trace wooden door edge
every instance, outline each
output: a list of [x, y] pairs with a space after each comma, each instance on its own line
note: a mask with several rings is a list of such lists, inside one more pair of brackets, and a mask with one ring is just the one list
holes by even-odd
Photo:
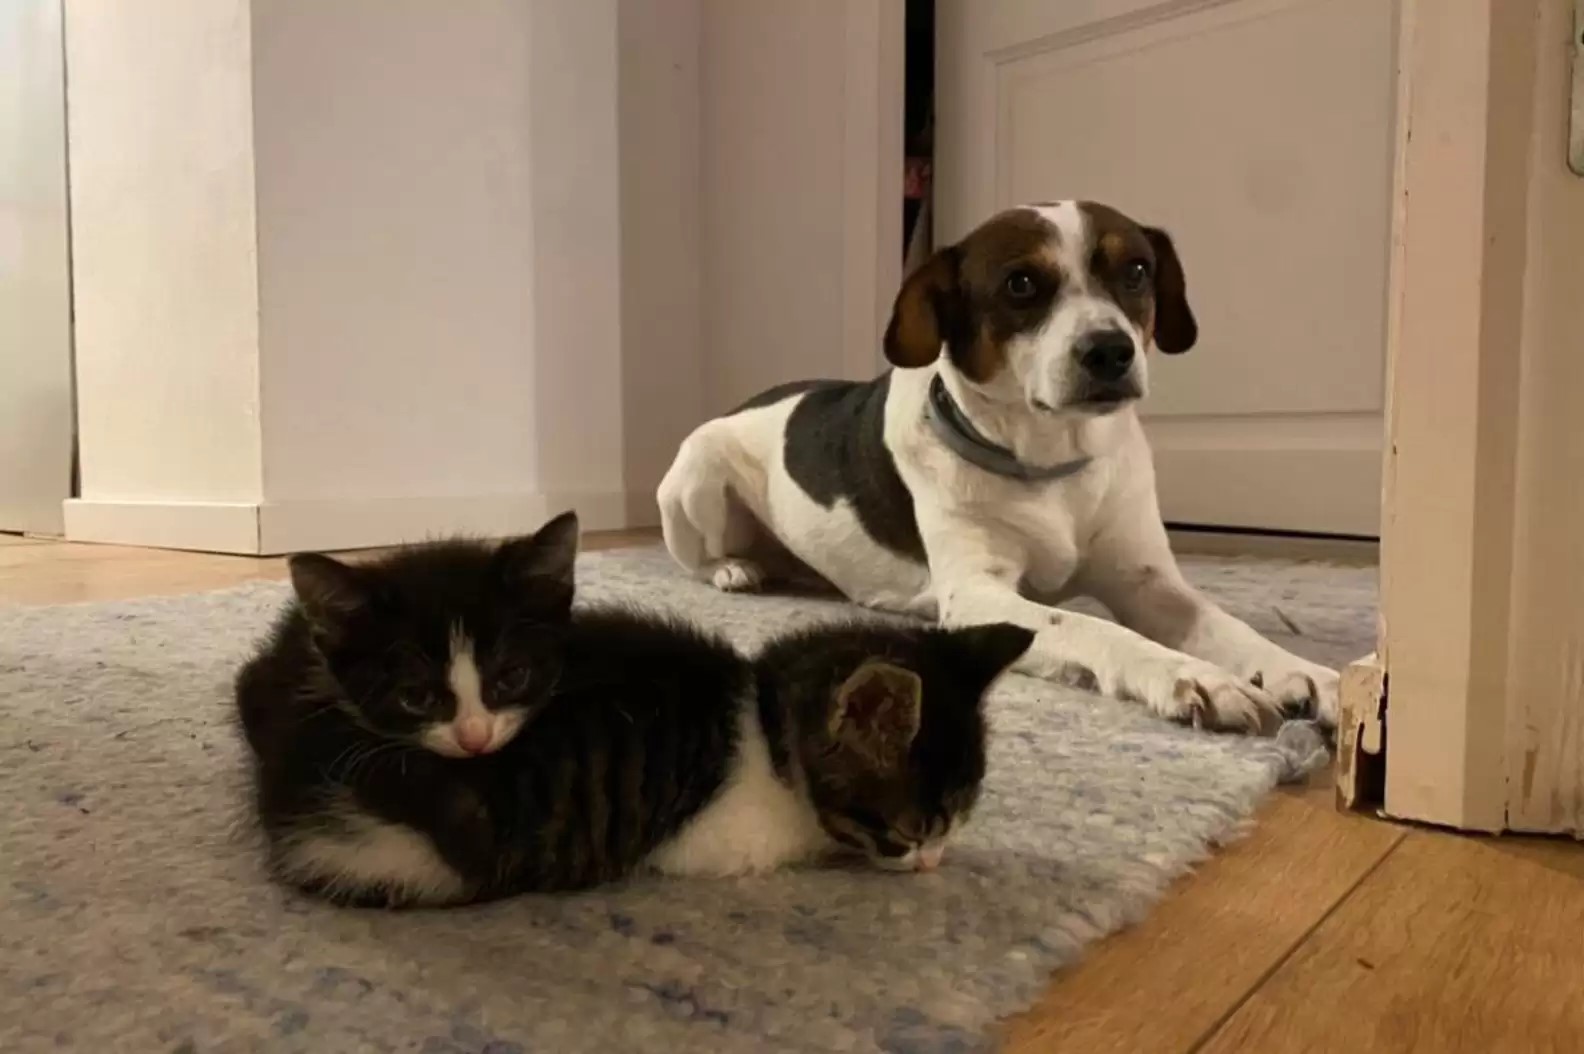
[[1385, 666], [1376, 652], [1344, 667], [1340, 687], [1340, 712], [1337, 731], [1335, 776], [1336, 798], [1339, 810], [1380, 813], [1384, 806], [1387, 678]]

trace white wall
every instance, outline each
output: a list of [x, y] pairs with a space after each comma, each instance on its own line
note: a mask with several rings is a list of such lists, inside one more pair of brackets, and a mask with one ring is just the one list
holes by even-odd
[[256, 504], [262, 497], [259, 425], [257, 275], [253, 246], [254, 212], [248, 0], [161, 0], [156, 13], [149, 5], [71, 1], [66, 8], [72, 237], [78, 413], [83, 497], [97, 503], [200, 503], [225, 519], [223, 506]]
[[830, 17], [835, 5], [742, 3], [738, 0], [704, 0], [702, 89], [703, 153], [703, 283], [711, 295], [702, 326], [709, 357], [705, 394], [710, 412], [720, 412], [772, 384], [801, 376], [842, 376], [838, 320], [842, 306], [841, 271], [829, 250], [840, 243], [842, 215], [829, 204], [841, 199], [840, 106], [841, 19]]
[[623, 458], [629, 496], [629, 523], [658, 523], [653, 493], [683, 438], [706, 417], [705, 356], [701, 334], [701, 87], [700, 82], [701, 0], [619, 0], [619, 68], [621, 263]]
[[72, 376], [62, 27], [58, 0], [8, 0], [0, 5], [0, 530], [58, 534], [62, 529], [62, 501], [69, 495], [72, 481]]
[[775, 383], [806, 377], [867, 377], [876, 373], [881, 333], [901, 275], [903, 5], [900, 0], [780, 3], [703, 0], [701, 77], [703, 329], [706, 409], [717, 413]]
[[1584, 550], [1584, 492], [1577, 486], [1584, 444], [1576, 403], [1584, 378], [1579, 332], [1583, 322], [1584, 182], [1565, 167], [1573, 0], [1484, 0], [1459, 4], [1410, 0], [1404, 6], [1392, 288], [1392, 322], [1382, 575], [1382, 660], [1387, 678], [1384, 809], [1393, 817], [1471, 830], [1584, 834]]
[[653, 491], [682, 437], [709, 413], [790, 377], [871, 375], [900, 270], [902, 0], [857, 4], [746, 4], [718, 0], [428, 0], [160, 0], [160, 8], [70, 0], [74, 150], [82, 152], [79, 299], [85, 489], [67, 511], [73, 537], [252, 551], [372, 545], [457, 530], [502, 534], [574, 505], [593, 527], [655, 523]]
[[538, 377], [536, 433], [541, 486], [556, 504], [578, 503], [612, 526], [622, 525], [626, 502], [623, 466], [621, 201], [618, 132], [618, 0], [537, 0], [531, 95], [534, 151], [535, 342]]
[[535, 229], [533, 224], [531, 10], [505, 1], [461, 3], [441, 18], [425, 0], [338, 0], [332, 3], [255, 3], [252, 8], [260, 282], [266, 548], [355, 544], [380, 522], [413, 534], [454, 517], [453, 526], [499, 530], [528, 526], [538, 517], [535, 427]]
[[[652, 491], [675, 445], [699, 417], [697, 206], [698, 6], [691, 0], [464, 0], [441, 9], [426, 0], [166, 2], [157, 19], [123, 6], [72, 0], [73, 146], [91, 159], [80, 180], [90, 222], [77, 233], [94, 266], [79, 279], [79, 313], [94, 350], [83, 362], [85, 466], [93, 446], [94, 478], [69, 510], [76, 537], [252, 551], [371, 545], [460, 530], [495, 534], [527, 528], [570, 504], [594, 527], [654, 521]], [[151, 214], [131, 238], [115, 206]], [[201, 289], [201, 303], [174, 293]]]
[[520, 3], [463, 3], [449, 17], [437, 17], [429, 0], [337, 0], [333, 3], [255, 3], [252, 10], [266, 490], [270, 503], [529, 492], [537, 485], [534, 442], [534, 249], [529, 9]]

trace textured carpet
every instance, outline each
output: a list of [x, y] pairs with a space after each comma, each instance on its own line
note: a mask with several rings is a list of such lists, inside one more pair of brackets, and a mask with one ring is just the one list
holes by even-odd
[[[1088, 942], [1142, 915], [1168, 882], [1237, 830], [1264, 792], [1301, 762], [1273, 741], [1218, 737], [1165, 725], [1124, 704], [1021, 678], [1007, 678], [994, 696], [991, 770], [982, 806], [935, 875], [818, 870], [723, 882], [645, 879], [587, 895], [533, 898], [462, 910], [396, 914], [329, 909], [268, 884], [242, 810], [243, 753], [229, 720], [229, 678], [285, 594], [273, 583], [196, 597], [0, 611], [0, 1051], [415, 1051], [431, 1054], [532, 1051], [973, 1051], [991, 1045], [997, 1020], [1035, 1000], [1050, 974]], [[1374, 572], [1312, 565], [1201, 559], [1188, 562], [1189, 575], [1229, 607], [1298, 651], [1337, 664], [1369, 651], [1375, 627]], [[726, 597], [683, 579], [658, 551], [591, 554], [582, 561], [582, 595], [669, 604], [750, 646], [775, 629], [851, 613], [833, 601]]]

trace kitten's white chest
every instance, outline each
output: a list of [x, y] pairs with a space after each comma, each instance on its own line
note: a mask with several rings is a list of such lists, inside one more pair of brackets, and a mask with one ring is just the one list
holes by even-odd
[[833, 847], [812, 809], [797, 791], [777, 779], [754, 705], [750, 701], [741, 711], [739, 748], [728, 775], [715, 797], [670, 840], [651, 853], [649, 864], [666, 874], [717, 877], [768, 871], [817, 856]]

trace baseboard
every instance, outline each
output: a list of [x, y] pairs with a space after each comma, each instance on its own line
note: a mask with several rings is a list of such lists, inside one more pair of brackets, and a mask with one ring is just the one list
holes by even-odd
[[1381, 457], [1377, 448], [1243, 449], [1214, 446], [1191, 448], [1156, 445], [1154, 452], [1159, 505], [1167, 522], [1208, 527], [1367, 537], [1379, 535], [1381, 510]]
[[624, 492], [585, 491], [428, 498], [361, 499], [267, 502], [260, 509], [260, 553], [269, 555], [309, 550], [346, 550], [387, 546], [457, 535], [495, 538], [532, 531], [552, 516], [571, 509], [577, 512], [584, 530], [611, 530], [644, 525], [628, 515], [633, 498]]
[[1379, 564], [1379, 541], [1371, 539], [1307, 536], [1247, 530], [1230, 531], [1167, 525], [1171, 546], [1174, 553], [1217, 556], [1256, 557], [1292, 560], [1308, 560], [1355, 566], [1375, 566]]
[[63, 505], [67, 540], [247, 555], [274, 555], [309, 550], [350, 550], [388, 546], [454, 535], [499, 537], [533, 530], [551, 516], [573, 508], [587, 531], [650, 527], [657, 521], [652, 494], [589, 491], [407, 498], [335, 499], [248, 503], [181, 503], [69, 500]]
[[172, 503], [67, 499], [63, 504], [65, 536], [68, 541], [241, 554], [259, 553], [258, 505], [247, 503]]

